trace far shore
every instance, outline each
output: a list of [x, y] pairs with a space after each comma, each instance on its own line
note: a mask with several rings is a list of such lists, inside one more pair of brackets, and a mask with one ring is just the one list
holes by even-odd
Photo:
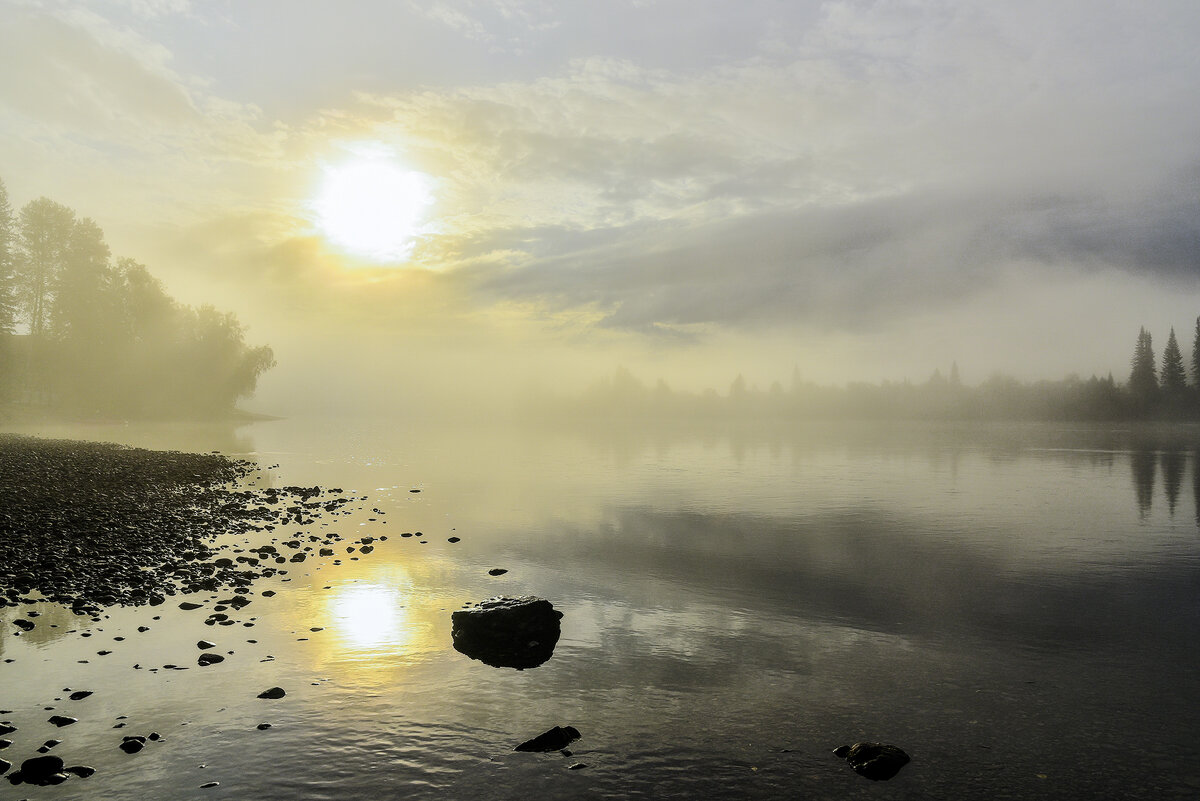
[[99, 415], [92, 416], [76, 413], [67, 413], [45, 406], [38, 406], [26, 404], [0, 403], [0, 429], [10, 426], [26, 427], [47, 424], [122, 425], [133, 423], [182, 423], [227, 424], [237, 426], [258, 422], [279, 421], [284, 417], [238, 409], [215, 415], [173, 417], [169, 416], [127, 417]]

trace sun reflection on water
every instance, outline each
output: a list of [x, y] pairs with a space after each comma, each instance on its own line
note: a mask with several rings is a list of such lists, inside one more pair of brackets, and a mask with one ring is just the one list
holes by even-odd
[[384, 646], [398, 647], [411, 638], [410, 615], [404, 604], [405, 597], [398, 587], [375, 584], [344, 586], [330, 600], [330, 617], [335, 632], [349, 650], [362, 651], [377, 650]]

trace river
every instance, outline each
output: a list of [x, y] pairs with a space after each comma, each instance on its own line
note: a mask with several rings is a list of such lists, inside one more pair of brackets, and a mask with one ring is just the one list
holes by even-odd
[[[667, 798], [1152, 799], [1200, 797], [1200, 429], [1191, 427], [888, 424], [709, 427], [655, 426], [542, 430], [530, 426], [422, 425], [414, 421], [289, 419], [242, 426], [50, 426], [41, 435], [230, 454], [263, 465], [267, 484], [340, 487], [368, 497], [360, 511], [328, 523], [345, 537], [387, 536], [368, 557], [313, 560], [255, 586], [278, 594], [256, 598], [243, 615], [253, 626], [213, 627], [175, 605], [113, 609], [98, 623], [47, 607], [35, 631], [13, 637], [15, 609], [1, 610], [0, 717], [18, 727], [2, 757], [18, 763], [45, 739], [63, 739], [52, 753], [98, 768], [94, 776], [44, 788], [0, 784], [0, 798], [91, 799]], [[549, 662], [527, 671], [490, 667], [451, 648], [450, 614], [465, 603], [503, 594], [544, 596], [563, 614], [561, 637]], [[830, 751], [863, 740], [898, 744], [913, 760], [886, 784], [859, 777]], [[513, 746], [557, 724], [580, 730], [571, 755], [514, 753]], [[116, 748], [123, 734], [154, 731], [163, 737], [132, 756]], [[215, 640], [224, 663], [195, 667], [197, 639]], [[49, 708], [80, 717], [66, 730], [48, 725]], [[276, 684], [289, 694], [271, 702], [255, 694]], [[82, 702], [66, 702], [64, 688], [93, 690]], [[146, 670], [168, 663], [190, 670]]]

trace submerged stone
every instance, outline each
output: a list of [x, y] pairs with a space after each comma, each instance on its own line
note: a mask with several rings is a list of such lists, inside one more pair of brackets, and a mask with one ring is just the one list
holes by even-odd
[[843, 745], [832, 751], [835, 755], [846, 760], [855, 772], [874, 781], [888, 780], [895, 776], [903, 766], [910, 761], [910, 757], [900, 748], [891, 744], [860, 742], [849, 746]]
[[281, 687], [273, 687], [258, 694], [257, 698], [272, 699], [278, 699], [284, 697], [286, 693]]
[[494, 667], [511, 667], [519, 670], [537, 667], [549, 660], [560, 635], [560, 621], [563, 613], [555, 610], [548, 600], [530, 596], [515, 598], [498, 597], [483, 601], [472, 607], [452, 612], [452, 638], [454, 648], [464, 654]]
[[513, 751], [532, 752], [546, 752], [560, 750], [581, 737], [579, 731], [571, 726], [556, 726], [551, 729], [515, 747]]

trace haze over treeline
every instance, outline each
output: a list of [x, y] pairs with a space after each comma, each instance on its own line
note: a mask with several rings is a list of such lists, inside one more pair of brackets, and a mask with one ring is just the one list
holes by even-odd
[[[98, 223], [42, 196], [15, 210], [0, 180], [0, 400], [85, 417], [203, 417], [226, 414], [255, 391], [260, 376], [276, 365], [271, 347], [247, 345], [237, 316], [206, 305], [195, 307], [174, 300], [145, 266], [129, 258], [113, 258]], [[749, 384], [741, 373], [725, 389], [679, 390], [660, 377], [650, 385], [624, 367], [574, 393], [579, 378], [524, 392], [517, 404], [521, 413], [547, 419], [750, 419], [859, 418], [882, 419], [1040, 419], [1049, 420], [1200, 419], [1200, 317], [1186, 364], [1173, 327], [1158, 360], [1150, 333], [1143, 328], [1135, 340], [1127, 381], [1117, 381], [1112, 374], [1026, 382], [997, 372], [975, 385], [962, 381], [957, 362], [922, 381], [905, 380], [824, 385], [805, 379], [801, 366], [795, 366], [786, 386], [776, 379], [765, 389]], [[504, 413], [504, 398], [512, 389], [480, 376], [478, 384], [493, 382], [491, 394], [474, 393], [470, 374], [457, 384], [463, 403], [453, 412]], [[396, 393], [377, 383], [373, 411], [385, 411]], [[362, 412], [363, 406], [350, 403], [323, 411]], [[407, 396], [419, 394], [421, 387], [405, 386]], [[365, 376], [360, 387], [372, 386]]]
[[196, 308], [173, 300], [145, 266], [129, 258], [113, 259], [98, 223], [42, 196], [14, 211], [4, 184], [0, 181], [0, 402], [18, 403], [81, 416], [164, 417], [220, 415], [231, 411], [237, 400], [253, 394], [259, 375], [275, 364], [270, 347], [246, 345], [242, 326], [234, 315], [206, 305]]
[[803, 379], [800, 367], [794, 367], [788, 387], [776, 380], [765, 390], [749, 386], [740, 373], [723, 394], [712, 388], [700, 392], [676, 391], [661, 377], [651, 387], [623, 366], [577, 395], [530, 392], [525, 407], [541, 419], [583, 419], [616, 418], [668, 420], [695, 419], [753, 419], [776, 420], [814, 418], [994, 420], [1200, 420], [1200, 321], [1197, 317], [1189, 371], [1172, 327], [1162, 352], [1161, 366], [1156, 361], [1152, 335], [1142, 327], [1135, 342], [1128, 381], [1119, 384], [1111, 374], [1083, 379], [1074, 373], [1058, 381], [1023, 382], [998, 372], [973, 387], [963, 383], [957, 363], [952, 364], [947, 375], [936, 369], [926, 382], [854, 382], [841, 386], [823, 386]]

